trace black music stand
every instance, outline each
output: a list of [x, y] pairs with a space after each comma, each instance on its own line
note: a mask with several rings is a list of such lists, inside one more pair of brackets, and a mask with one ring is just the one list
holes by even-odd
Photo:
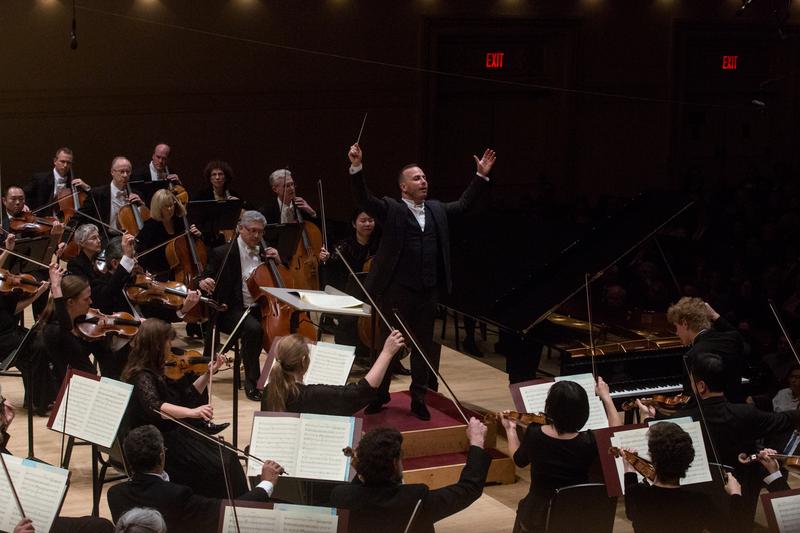
[[304, 226], [296, 223], [291, 223], [287, 224], [270, 224], [265, 227], [264, 240], [271, 246], [275, 248], [278, 252], [282, 261], [287, 262], [294, 254], [301, 237]]
[[132, 181], [128, 184], [132, 192], [139, 195], [148, 208], [150, 201], [155, 193], [159, 190], [169, 188], [171, 181], [164, 179], [166, 180], [150, 181]]
[[187, 205], [187, 218], [190, 225], [194, 224], [205, 235], [218, 235], [221, 231], [234, 230], [238, 222], [243, 205], [243, 201], [239, 199], [223, 201], [209, 200], [190, 201]]
[[[49, 234], [45, 236], [19, 239], [15, 242], [14, 252], [25, 256], [45, 264], [49, 263], [50, 257], [45, 258], [50, 244], [51, 237]], [[34, 273], [42, 270], [42, 267], [36, 264], [13, 256], [9, 261], [13, 265], [19, 265], [18, 273]]]

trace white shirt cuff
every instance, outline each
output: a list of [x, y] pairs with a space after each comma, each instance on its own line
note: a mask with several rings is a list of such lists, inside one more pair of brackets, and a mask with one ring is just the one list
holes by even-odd
[[178, 309], [176, 312], [177, 317], [181, 320], [183, 320], [187, 313], [185, 313], [181, 310], [183, 309]]
[[353, 165], [351, 165], [349, 169], [349, 173], [352, 175], [356, 173], [361, 171], [363, 169], [363, 165], [361, 164], [355, 166]]
[[134, 267], [135, 265], [135, 260], [132, 258], [125, 255], [124, 254], [120, 260], [120, 266], [122, 266], [126, 271], [130, 273]]
[[274, 489], [273, 483], [267, 480], [262, 480], [257, 486], [258, 488], [262, 488], [267, 493], [268, 497], [271, 497]]
[[482, 178], [486, 181], [490, 181], [488, 176], [484, 175], [479, 172], [476, 172], [477, 175]]
[[775, 472], [774, 472], [763, 478], [763, 481], [765, 485], [769, 485], [770, 484], [774, 481], [783, 477], [781, 471], [779, 470]]

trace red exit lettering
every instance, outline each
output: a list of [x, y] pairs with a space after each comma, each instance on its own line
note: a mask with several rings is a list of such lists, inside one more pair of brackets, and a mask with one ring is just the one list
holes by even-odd
[[722, 70], [737, 70], [737, 62], [738, 56], [732, 55], [726, 55], [722, 57], [722, 67], [721, 65]]
[[486, 54], [486, 63], [485, 65], [487, 69], [499, 69], [503, 68], [503, 62], [504, 52], [490, 52]]

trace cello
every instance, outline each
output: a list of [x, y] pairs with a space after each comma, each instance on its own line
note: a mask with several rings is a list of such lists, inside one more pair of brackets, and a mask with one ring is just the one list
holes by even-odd
[[314, 290], [319, 290], [319, 254], [323, 244], [323, 237], [321, 231], [314, 223], [304, 220], [302, 212], [297, 206], [293, 198], [292, 203], [297, 221], [301, 228], [301, 237], [289, 266], [296, 287]]
[[[284, 266], [276, 262], [274, 258], [268, 256], [264, 263], [255, 268], [247, 280], [247, 286], [256, 303], [261, 307], [261, 322], [263, 333], [263, 347], [268, 353], [273, 339], [280, 336], [285, 336], [295, 332], [300, 334], [311, 340], [317, 339], [316, 329], [308, 318], [307, 313], [299, 312], [294, 316], [294, 308], [275, 297], [262, 291], [260, 287], [294, 288], [294, 280], [290, 271]], [[262, 248], [266, 251], [266, 243], [262, 240]], [[294, 329], [292, 323], [293, 319], [298, 321]]]
[[[118, 227], [133, 235], [137, 235], [142, 228], [144, 221], [150, 218], [149, 209], [143, 205], [137, 205], [131, 202], [129, 202], [118, 211], [117, 220]], [[127, 195], [130, 196], [132, 193], [129, 182], [126, 186]]]

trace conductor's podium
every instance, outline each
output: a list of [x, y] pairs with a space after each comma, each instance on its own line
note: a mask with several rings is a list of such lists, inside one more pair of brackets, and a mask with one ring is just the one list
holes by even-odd
[[[423, 483], [434, 489], [449, 485], [457, 482], [464, 466], [469, 445], [466, 433], [466, 425], [453, 402], [441, 394], [429, 391], [426, 397], [426, 403], [431, 415], [431, 421], [423, 421], [410, 414], [410, 395], [408, 391], [391, 393], [391, 400], [380, 413], [369, 415], [358, 414], [364, 419], [363, 428], [365, 432], [378, 427], [394, 427], [403, 434], [403, 463], [405, 483]], [[492, 458], [486, 482], [507, 484], [515, 482], [515, 467], [512, 459], [496, 449], [496, 424], [489, 424], [484, 447]], [[465, 410], [467, 417], [481, 418], [480, 414]]]

